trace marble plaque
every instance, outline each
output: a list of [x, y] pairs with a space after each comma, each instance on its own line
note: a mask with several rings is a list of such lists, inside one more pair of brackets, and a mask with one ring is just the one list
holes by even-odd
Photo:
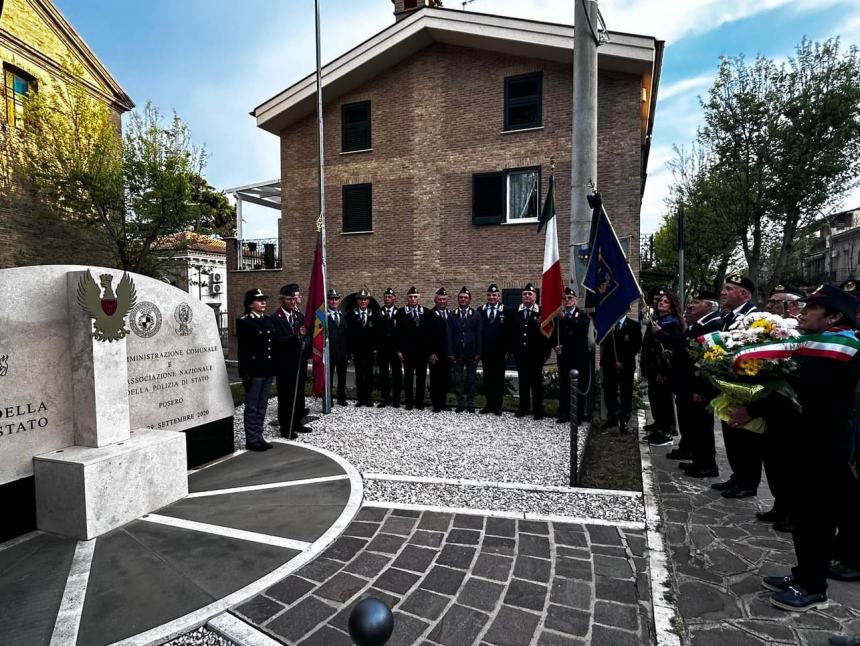
[[[75, 444], [75, 405], [72, 382], [80, 377], [70, 333], [70, 309], [78, 305], [68, 292], [67, 273], [89, 270], [98, 283], [100, 275], [110, 273], [117, 287], [123, 274], [121, 270], [76, 266], [38, 266], [0, 270], [0, 385], [0, 484], [34, 474], [32, 457]], [[214, 310], [185, 292], [156, 279], [132, 274], [136, 293], [135, 304], [126, 318], [127, 336], [120, 343], [126, 343], [125, 365], [116, 365], [116, 379], [127, 384], [130, 429], [145, 427], [163, 430], [182, 431], [232, 415], [233, 407]]]

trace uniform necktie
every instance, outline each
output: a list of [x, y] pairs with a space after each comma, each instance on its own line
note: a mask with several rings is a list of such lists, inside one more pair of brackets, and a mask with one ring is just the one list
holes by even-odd
[[362, 325], [366, 327], [367, 319], [367, 315], [366, 310], [365, 310], [361, 312]]

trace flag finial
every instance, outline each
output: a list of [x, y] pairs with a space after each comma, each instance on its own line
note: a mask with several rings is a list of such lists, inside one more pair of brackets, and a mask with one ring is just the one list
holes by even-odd
[[555, 160], [554, 156], [551, 156], [550, 161], [550, 166], [551, 174], [554, 174], [555, 164]]

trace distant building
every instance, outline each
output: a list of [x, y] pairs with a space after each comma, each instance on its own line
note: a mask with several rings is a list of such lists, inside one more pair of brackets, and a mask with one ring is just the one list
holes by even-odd
[[860, 277], [860, 208], [840, 212], [829, 216], [820, 227], [818, 236], [813, 242], [811, 250], [803, 262], [804, 278], [812, 287], [822, 283], [841, 283], [850, 278]]
[[[83, 77], [80, 82], [90, 95], [109, 106], [118, 129], [121, 123], [121, 114], [134, 108], [133, 102], [50, 0], [0, 0], [0, 63], [2, 67], [3, 108], [0, 112], [0, 127], [5, 135], [14, 136], [16, 129], [22, 127], [25, 120], [24, 97], [29, 93], [42, 91], [58, 84], [79, 83], [64, 70], [64, 63], [68, 61], [83, 68]], [[7, 199], [0, 199], [0, 268], [12, 266], [31, 245], [39, 245], [47, 233], [32, 222], [32, 214], [29, 209], [13, 209]], [[75, 236], [81, 233], [69, 226], [69, 231], [57, 232], [63, 236]], [[7, 195], [17, 187], [10, 185], [0, 187], [0, 193]], [[10, 177], [0, 172], [0, 183]]]
[[225, 327], [228, 315], [226, 256], [226, 244], [223, 240], [189, 231], [166, 236], [158, 241], [154, 255], [160, 259], [159, 266], [163, 279], [178, 287], [212, 308], [221, 328]]
[[[481, 300], [488, 283], [496, 282], [510, 300], [516, 299], [525, 281], [539, 282], [542, 270], [544, 237], [535, 224], [546, 193], [551, 157], [556, 159], [556, 210], [564, 266], [570, 227], [573, 27], [569, 26], [438, 8], [438, 2], [394, 0], [395, 23], [323, 67], [328, 275], [330, 285], [347, 294], [366, 286], [377, 296], [389, 285], [397, 290], [403, 304], [408, 286], [417, 285], [428, 304], [440, 284], [455, 292], [464, 284]], [[281, 208], [278, 240], [246, 241], [239, 229], [236, 241], [228, 241], [231, 309], [239, 311], [244, 291], [255, 286], [273, 294], [287, 281], [308, 285], [318, 217], [316, 91], [313, 73], [254, 109], [257, 125], [281, 140], [281, 178], [232, 191], [241, 200]], [[609, 41], [598, 48], [598, 183], [617, 233], [630, 248], [630, 264], [638, 272], [641, 198], [644, 188], [664, 42], [653, 37], [609, 32]]]

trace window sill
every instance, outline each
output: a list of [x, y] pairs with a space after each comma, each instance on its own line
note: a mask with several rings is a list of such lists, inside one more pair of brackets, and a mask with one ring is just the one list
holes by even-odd
[[371, 230], [369, 231], [365, 231], [345, 232], [341, 231], [341, 236], [365, 235], [371, 234], [374, 232]]
[[357, 154], [373, 152], [373, 148], [367, 148], [369, 149], [365, 149], [350, 151], [341, 151], [338, 155], [345, 156]]
[[519, 133], [539, 131], [545, 128], [542, 126], [538, 126], [536, 127], [526, 128], [509, 130], [505, 130], [501, 131], [501, 134], [506, 135]]
[[539, 218], [530, 218], [526, 219], [520, 219], [509, 221], [505, 221], [499, 224], [504, 225], [514, 225], [512, 226], [527, 224], [535, 224], [539, 222]]

